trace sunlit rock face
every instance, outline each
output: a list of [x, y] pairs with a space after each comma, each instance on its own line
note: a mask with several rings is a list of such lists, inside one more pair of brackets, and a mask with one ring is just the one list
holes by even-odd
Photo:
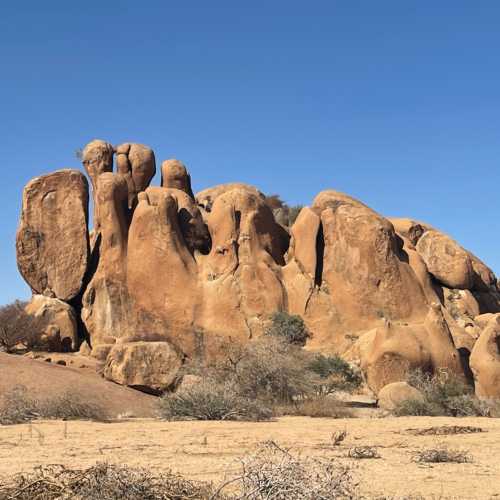
[[[246, 343], [263, 334], [273, 312], [282, 311], [302, 316], [311, 333], [305, 349], [344, 355], [362, 367], [368, 384], [376, 392], [387, 384], [404, 380], [409, 369], [417, 367], [432, 371], [443, 369], [471, 377], [468, 359], [472, 350], [473, 370], [482, 394], [492, 393], [485, 374], [496, 373], [498, 358], [490, 353], [497, 330], [484, 317], [500, 313], [500, 293], [495, 275], [485, 264], [446, 235], [428, 225], [408, 219], [388, 219], [348, 195], [331, 190], [321, 191], [308, 208], [304, 207], [289, 228], [257, 188], [242, 183], [224, 184], [193, 194], [190, 173], [180, 160], [166, 160], [161, 167], [161, 186], [149, 186], [157, 172], [154, 152], [147, 146], [130, 142], [114, 146], [103, 140], [94, 140], [83, 149], [82, 160], [92, 188], [90, 197], [87, 179], [78, 170], [65, 170], [34, 179], [26, 186], [17, 241], [18, 267], [34, 293], [71, 303], [80, 329], [73, 348], [85, 337], [95, 355], [105, 364], [104, 376], [115, 382], [157, 392], [169, 388], [182, 364], [191, 357], [217, 358], [229, 343]], [[88, 197], [93, 203], [94, 225], [90, 234], [88, 228]]]

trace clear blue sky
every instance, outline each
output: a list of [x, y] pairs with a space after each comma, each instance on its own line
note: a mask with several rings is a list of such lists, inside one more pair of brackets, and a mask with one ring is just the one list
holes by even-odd
[[0, 259], [1, 265], [0, 304], [29, 294], [16, 269], [14, 242], [23, 186], [31, 177], [64, 167], [80, 167], [73, 152], [95, 137], [115, 143], [130, 141], [146, 143], [155, 149], [158, 161], [177, 156], [189, 166], [196, 191], [221, 182], [241, 181], [253, 184], [268, 193], [279, 193], [291, 204], [309, 204], [317, 192], [330, 187], [357, 197], [381, 213], [421, 219], [443, 229], [500, 273], [500, 2], [496, 0], [384, 1], [207, 0], [186, 2], [165, 0], [131, 1], [4, 1], [0, 7], [0, 98], [1, 184]]

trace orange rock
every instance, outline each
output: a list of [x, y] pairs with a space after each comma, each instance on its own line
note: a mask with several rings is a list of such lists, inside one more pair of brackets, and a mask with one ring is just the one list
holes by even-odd
[[475, 345], [470, 357], [470, 366], [474, 375], [476, 396], [485, 399], [493, 398], [500, 399], [500, 314], [493, 317], [484, 330]]
[[51, 174], [35, 178], [24, 188], [21, 218], [16, 238], [17, 261], [20, 273], [35, 293], [68, 301], [74, 298], [81, 290], [89, 259], [87, 222], [88, 216], [88, 185], [84, 176], [77, 170], [61, 170]]

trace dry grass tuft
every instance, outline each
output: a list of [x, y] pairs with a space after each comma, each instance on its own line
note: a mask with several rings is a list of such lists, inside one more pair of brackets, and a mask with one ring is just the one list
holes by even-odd
[[353, 418], [353, 413], [349, 408], [345, 407], [343, 403], [330, 396], [317, 396], [301, 400], [280, 409], [283, 414], [295, 416], [306, 416], [314, 418]]
[[408, 433], [418, 436], [437, 435], [449, 435], [466, 434], [486, 432], [482, 428], [470, 426], [437, 426], [424, 429], [407, 429]]
[[39, 401], [30, 397], [25, 386], [17, 386], [5, 394], [0, 403], [0, 424], [5, 425], [13, 425], [31, 421], [37, 419], [86, 420], [105, 421], [108, 417], [105, 411], [99, 406], [83, 401], [76, 395], [69, 392], [59, 396]]
[[378, 452], [377, 448], [372, 446], [356, 446], [358, 447], [351, 448], [348, 453], [349, 458], [358, 459], [377, 459], [382, 458]]
[[218, 383], [207, 379], [201, 384], [184, 389], [172, 394], [167, 394], [159, 400], [158, 409], [160, 418], [171, 421], [176, 420], [231, 420], [254, 421], [270, 420], [272, 412], [260, 402], [243, 397], [237, 393], [231, 385]]
[[415, 458], [415, 461], [421, 463], [468, 463], [472, 462], [472, 458], [467, 451], [463, 451], [449, 448], [445, 445], [440, 445], [439, 447], [425, 450], [418, 452]]

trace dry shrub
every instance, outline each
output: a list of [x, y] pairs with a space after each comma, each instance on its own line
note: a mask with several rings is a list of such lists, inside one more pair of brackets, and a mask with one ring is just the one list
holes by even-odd
[[467, 451], [463, 451], [449, 448], [445, 445], [442, 445], [437, 448], [429, 449], [418, 452], [415, 458], [415, 461], [421, 463], [467, 463], [472, 462], [472, 458]]
[[244, 346], [231, 346], [228, 350], [226, 359], [217, 365], [215, 377], [221, 380], [231, 381], [242, 396], [253, 399], [259, 399], [275, 403], [289, 403], [313, 393], [315, 389], [315, 381], [314, 374], [307, 370], [307, 354], [299, 347], [288, 343], [282, 339], [274, 337], [266, 336]]
[[338, 431], [332, 434], [331, 437], [331, 444], [333, 447], [340, 446], [341, 443], [346, 439], [347, 435], [347, 430], [342, 430], [344, 431]]
[[[194, 374], [209, 382], [210, 386], [224, 387], [226, 392], [230, 389], [233, 398], [246, 401], [257, 401], [259, 406], [272, 408], [275, 416], [288, 415], [299, 415], [320, 417], [341, 418], [353, 415], [331, 396], [331, 391], [323, 389], [328, 381], [311, 368], [312, 361], [319, 357], [304, 350], [299, 346], [290, 343], [279, 336], [266, 335], [245, 345], [233, 344], [224, 346], [222, 360], [206, 365], [192, 361], [184, 367], [183, 374]], [[175, 401], [169, 395], [164, 401]]]
[[348, 453], [348, 457], [355, 459], [377, 459], [382, 458], [378, 452], [377, 448], [372, 446], [356, 446], [358, 447], [351, 448]]
[[29, 315], [25, 310], [27, 303], [20, 301], [17, 301], [0, 307], [0, 349], [8, 353], [12, 353], [21, 350], [33, 350], [41, 347], [40, 344], [41, 335], [48, 326], [46, 318]]
[[212, 499], [223, 500], [221, 495], [214, 496], [213, 488], [210, 484], [189, 481], [176, 474], [168, 473], [156, 475], [146, 469], [138, 469], [104, 463], [99, 463], [89, 468], [82, 470], [72, 470], [60, 465], [51, 465], [37, 468], [33, 473], [17, 475], [5, 485], [0, 485], [0, 498], [22, 500], [67, 500], [71, 499], [128, 500], [183, 500], [190, 499], [207, 500]]
[[298, 416], [306, 416], [314, 418], [352, 418], [353, 414], [343, 403], [330, 396], [317, 396], [298, 401], [297, 403], [282, 408], [281, 410], [283, 414]]
[[454, 375], [445, 371], [441, 371], [433, 375], [425, 373], [419, 370], [415, 370], [409, 374], [408, 383], [422, 392], [425, 400], [410, 400], [402, 401], [394, 410], [395, 416], [448, 416], [455, 417], [478, 416], [496, 416], [499, 410], [498, 403], [482, 401], [475, 396], [472, 388], [461, 379]]
[[257, 421], [267, 420], [272, 417], [272, 412], [258, 401], [248, 399], [238, 394], [230, 384], [223, 384], [210, 380], [205, 380], [203, 383], [186, 388], [172, 394], [167, 394], [159, 400], [159, 417], [168, 420], [234, 420]]
[[327, 500], [341, 498], [353, 498], [355, 493], [355, 485], [348, 467], [336, 463], [331, 460], [296, 456], [289, 451], [281, 448], [275, 443], [271, 441], [263, 444], [259, 450], [254, 454], [242, 459], [242, 475], [239, 479], [240, 485], [239, 498], [254, 500]]
[[63, 394], [58, 396], [42, 400], [37, 400], [29, 396], [26, 387], [22, 386], [17, 386], [5, 394], [0, 405], [0, 424], [5, 425], [19, 424], [37, 419], [88, 420], [103, 421], [107, 419], [106, 411], [97, 405], [82, 401], [79, 397], [69, 392]]
[[418, 436], [437, 435], [452, 435], [463, 434], [480, 433], [485, 431], [482, 428], [470, 426], [437, 426], [424, 429], [408, 429], [407, 432], [414, 435]]

